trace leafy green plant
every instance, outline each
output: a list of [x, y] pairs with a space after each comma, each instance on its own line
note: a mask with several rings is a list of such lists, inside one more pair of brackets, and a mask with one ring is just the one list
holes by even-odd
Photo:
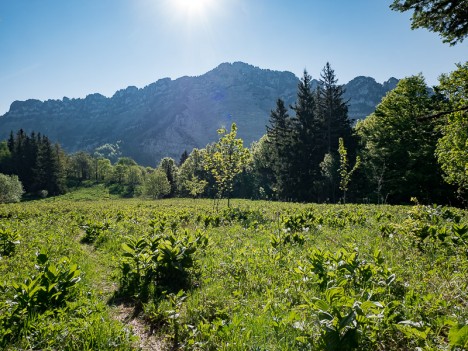
[[5, 310], [5, 315], [0, 320], [4, 334], [5, 342], [18, 337], [25, 325], [28, 319], [36, 314], [53, 313], [64, 307], [65, 303], [73, 299], [74, 293], [73, 288], [81, 279], [80, 275], [81, 273], [76, 264], [70, 264], [69, 259], [65, 257], [60, 260], [56, 263], [50, 262], [48, 255], [41, 253], [37, 255], [36, 274], [22, 282], [12, 282], [11, 285], [2, 288], [6, 294], [13, 292], [13, 298], [4, 303], [1, 309]]
[[412, 236], [417, 245], [420, 250], [424, 250], [429, 248], [436, 249], [440, 247], [456, 248], [460, 247], [464, 248], [468, 248], [468, 225], [461, 223], [461, 216], [453, 210], [437, 206], [429, 206], [415, 205], [408, 213], [408, 217], [405, 221], [402, 230]]
[[231, 126], [231, 131], [228, 133], [226, 129], [222, 128], [217, 131], [220, 136], [219, 141], [213, 144], [211, 151], [204, 154], [204, 168], [212, 174], [216, 182], [217, 188], [217, 195], [220, 200], [225, 195], [228, 200], [228, 207], [230, 207], [230, 199], [234, 184], [234, 179], [237, 174], [241, 173], [243, 169], [249, 162], [251, 156], [249, 150], [243, 146], [243, 140], [237, 137], [237, 127], [234, 122]]
[[199, 231], [193, 234], [185, 231], [183, 235], [179, 235], [173, 232], [156, 234], [148, 238], [129, 238], [127, 242], [122, 244], [123, 256], [121, 260], [121, 271], [122, 275], [121, 286], [123, 291], [133, 293], [136, 298], [146, 300], [148, 297], [150, 285], [156, 292], [161, 293], [165, 291], [176, 291], [186, 287], [188, 283], [188, 271], [194, 266], [194, 260], [193, 255], [199, 249], [206, 247], [208, 240], [206, 236]]
[[285, 229], [275, 234], [271, 234], [270, 237], [270, 243], [272, 247], [276, 249], [287, 244], [293, 244], [303, 245], [305, 241], [305, 238], [303, 234], [298, 232], [292, 232], [289, 230]]
[[[316, 342], [320, 345], [320, 349], [333, 351], [375, 348], [378, 341], [384, 337], [395, 317], [394, 310], [399, 304], [398, 299], [401, 298], [392, 287], [395, 283], [395, 275], [385, 266], [381, 251], [375, 250], [372, 262], [360, 258], [356, 250], [350, 251], [342, 249], [335, 253], [324, 250], [313, 249], [309, 254], [307, 263], [301, 265], [296, 270], [302, 281], [312, 283], [311, 287], [317, 286], [321, 292], [320, 296], [309, 299], [304, 293], [303, 297], [308, 303], [301, 308], [310, 309], [317, 319], [320, 333]], [[316, 339], [316, 334], [312, 333], [307, 336], [298, 338], [303, 342]]]
[[80, 226], [85, 232], [85, 234], [81, 241], [84, 243], [94, 243], [98, 238], [104, 231], [109, 229], [110, 225], [111, 224], [107, 221], [99, 222], [101, 221], [93, 221], [89, 220]]
[[260, 210], [246, 209], [242, 209], [238, 207], [234, 208], [227, 208], [222, 211], [221, 215], [225, 223], [239, 222], [243, 227], [247, 228], [251, 227], [256, 228], [260, 224], [265, 223], [265, 218]]
[[448, 336], [450, 344], [454, 349], [460, 348], [463, 349], [467, 349], [468, 347], [468, 325], [454, 325], [450, 330], [449, 336]]
[[325, 299], [316, 299], [309, 303], [316, 313], [320, 327], [320, 336], [319, 341], [320, 349], [331, 351], [361, 349], [366, 345], [372, 344], [373, 339], [377, 339], [378, 325], [380, 321], [384, 317], [383, 312], [384, 306], [379, 301], [360, 301], [348, 295], [343, 287], [333, 287], [326, 289], [324, 295]]
[[121, 287], [126, 293], [146, 296], [147, 294], [152, 272], [152, 260], [151, 251], [149, 250], [150, 242], [145, 238], [128, 238], [127, 242], [122, 244], [122, 248], [123, 252], [120, 267], [122, 275], [121, 280]]
[[37, 256], [37, 275], [30, 279], [28, 279], [23, 283], [13, 283], [12, 286], [17, 294], [18, 304], [20, 308], [35, 309], [33, 310], [44, 311], [48, 309], [62, 306], [72, 295], [72, 288], [81, 280], [80, 273], [81, 273], [76, 264], [71, 264], [67, 257], [62, 258], [56, 264], [49, 261], [48, 255], [40, 252]]
[[16, 247], [16, 246], [20, 244], [19, 235], [17, 232], [9, 228], [0, 228], [0, 257], [3, 256], [9, 256], [15, 251]]
[[340, 156], [340, 164], [339, 169], [340, 181], [339, 186], [343, 193], [343, 203], [346, 203], [346, 194], [348, 189], [349, 183], [354, 172], [360, 167], [361, 161], [360, 156], [356, 157], [355, 163], [351, 170], [347, 169], [349, 168], [348, 162], [349, 163], [347, 155], [347, 149], [345, 148], [343, 138], [339, 137], [339, 145], [338, 152]]
[[[463, 335], [468, 313], [466, 242], [467, 211], [437, 206], [419, 207], [360, 205], [326, 205], [237, 200], [235, 209], [215, 212], [210, 200], [170, 199], [156, 202], [142, 199], [78, 201], [67, 197], [0, 206], [0, 228], [21, 234], [21, 244], [13, 255], [0, 258], [0, 349], [45, 350], [131, 350], [141, 347], [133, 338], [129, 319], [137, 318], [132, 324], [146, 323], [153, 336], [140, 332], [142, 348], [154, 339], [166, 341], [169, 348], [200, 350], [319, 350], [336, 348], [362, 350], [464, 350]], [[62, 256], [70, 257], [68, 268], [78, 263], [83, 280], [64, 290], [63, 301], [51, 296], [63, 290], [52, 288], [49, 297], [39, 297], [58, 280], [51, 275], [46, 283], [41, 276], [50, 270], [70, 272], [60, 268]], [[79, 226], [88, 223], [111, 223], [96, 239], [97, 250], [78, 243], [86, 232]], [[417, 230], [432, 232], [417, 248]], [[38, 250], [47, 253], [48, 260], [41, 265], [34, 254]], [[120, 290], [113, 296], [119, 278]], [[176, 297], [182, 289], [183, 299]], [[46, 301], [39, 306], [37, 300]]]

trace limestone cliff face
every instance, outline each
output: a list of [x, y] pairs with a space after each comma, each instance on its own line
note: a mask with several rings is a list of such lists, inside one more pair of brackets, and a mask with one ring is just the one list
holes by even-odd
[[363, 119], [374, 111], [377, 104], [379, 104], [383, 96], [385, 96], [387, 92], [395, 88], [398, 82], [397, 78], [391, 78], [382, 84], [378, 83], [372, 77], [366, 77], [360, 76], [353, 79], [345, 85], [346, 92], [345, 92], [344, 96], [349, 102], [348, 114], [350, 118], [356, 120]]
[[[280, 97], [289, 105], [295, 102], [298, 80], [295, 74], [262, 69], [240, 62], [222, 64], [206, 74], [196, 77], [184, 77], [174, 80], [168, 78], [162, 79], [143, 88], [130, 87], [118, 91], [110, 98], [97, 94], [92, 94], [83, 99], [48, 100], [43, 102], [38, 100], [16, 101], [12, 103], [9, 112], [0, 117], [0, 140], [6, 139], [11, 130], [16, 131], [21, 128], [28, 132], [35, 131], [47, 135], [52, 140], [60, 143], [68, 153], [80, 150], [91, 151], [95, 148], [106, 143], [114, 143], [120, 140], [123, 154], [131, 157], [141, 164], [155, 166], [162, 157], [169, 156], [177, 159], [185, 149], [189, 151], [195, 147], [202, 147], [217, 139], [216, 130], [222, 126], [228, 127], [234, 121], [238, 126], [238, 134], [247, 145], [264, 135], [270, 111], [275, 108], [276, 99]], [[358, 77], [346, 85], [346, 97], [350, 99], [350, 117], [356, 119], [363, 118], [373, 110], [382, 97], [397, 82], [387, 82], [382, 86], [371, 78]]]

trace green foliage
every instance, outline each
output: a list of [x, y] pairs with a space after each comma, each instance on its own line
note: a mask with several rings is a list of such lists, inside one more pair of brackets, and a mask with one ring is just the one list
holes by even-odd
[[116, 162], [121, 155], [120, 146], [121, 142], [119, 141], [115, 144], [113, 144], [107, 143], [100, 146], [95, 149], [93, 155], [98, 158], [102, 158], [110, 160], [111, 163]]
[[449, 335], [450, 345], [456, 349], [456, 347], [460, 347], [464, 349], [468, 348], [468, 325], [456, 325], [451, 328], [450, 331]]
[[[247, 349], [256, 350], [415, 350], [466, 349], [465, 327], [468, 316], [468, 267], [466, 242], [468, 213], [459, 209], [436, 206], [401, 207], [397, 206], [295, 204], [276, 202], [236, 200], [237, 207], [214, 211], [210, 200], [171, 199], [156, 201], [137, 199], [96, 200], [71, 198], [67, 196], [0, 206], [0, 228], [21, 236], [21, 242], [11, 254], [0, 258], [0, 348], [10, 349], [101, 350], [132, 350], [165, 340], [167, 348], [199, 350]], [[79, 244], [89, 226], [91, 237], [99, 232], [92, 246]], [[435, 233], [422, 240], [416, 235], [425, 226]], [[137, 344], [132, 334], [145, 328], [153, 334], [139, 332], [142, 344]], [[47, 252], [47, 257], [34, 255], [36, 251]], [[59, 257], [69, 256], [68, 263]]]
[[468, 87], [465, 85], [468, 80], [468, 62], [463, 65], [459, 64], [456, 70], [448, 75], [441, 75], [440, 80], [439, 91], [448, 101], [445, 108], [450, 111], [464, 110], [448, 114], [447, 118], [442, 125], [442, 136], [438, 141], [436, 150], [438, 161], [444, 173], [445, 180], [449, 183], [456, 185], [459, 189], [460, 193], [468, 192], [468, 113], [466, 109], [468, 108]]
[[335, 192], [336, 182], [339, 176], [339, 164], [337, 158], [334, 153], [326, 153], [323, 160], [320, 164], [322, 178], [323, 176], [329, 185], [331, 190], [331, 200], [335, 202]]
[[420, 250], [437, 250], [443, 247], [446, 249], [456, 250], [458, 249], [465, 250], [468, 256], [468, 224], [460, 223], [461, 216], [449, 209], [438, 206], [429, 206], [415, 205], [408, 213], [408, 217], [404, 222], [404, 226], [399, 230], [404, 233], [411, 236]]
[[204, 191], [208, 183], [208, 182], [204, 180], [200, 180], [198, 177], [194, 176], [192, 177], [194, 178], [185, 180], [183, 185], [184, 187], [193, 198], [195, 198], [202, 194], [203, 194]]
[[177, 177], [178, 171], [176, 163], [174, 159], [168, 157], [164, 157], [161, 161], [158, 167], [159, 168], [165, 172], [167, 179], [170, 184], [170, 192], [168, 195], [171, 197], [175, 196], [178, 186], [178, 181]]
[[10, 228], [1, 228], [0, 226], [0, 258], [3, 256], [8, 256], [12, 255], [16, 248], [16, 246], [20, 244], [19, 235], [18, 233]]
[[323, 350], [339, 350], [372, 349], [378, 345], [379, 341], [385, 339], [385, 335], [389, 330], [388, 324], [394, 323], [393, 308], [399, 304], [397, 298], [392, 291], [392, 287], [395, 281], [395, 275], [386, 267], [380, 251], [375, 250], [372, 261], [361, 259], [357, 251], [349, 251], [342, 249], [335, 253], [315, 249], [308, 255], [308, 261], [296, 268], [296, 272], [306, 280], [318, 285], [321, 295], [308, 300], [304, 308], [311, 308], [318, 321], [321, 332], [317, 341], [317, 335], [311, 334], [300, 339], [305, 342], [309, 340], [318, 343]]
[[69, 155], [67, 162], [67, 175], [69, 179], [73, 179], [81, 182], [92, 179], [94, 174], [93, 169], [94, 169], [93, 165], [94, 163], [92, 157], [88, 154], [84, 152], [79, 152]]
[[345, 140], [347, 144], [351, 144], [352, 140], [352, 122], [348, 117], [348, 103], [343, 96], [345, 91], [342, 85], [339, 85], [334, 71], [328, 61], [322, 71], [320, 77], [320, 83], [317, 90], [317, 97], [318, 113], [323, 121], [323, 131], [325, 143], [325, 152], [330, 153], [338, 149], [340, 138]]
[[144, 189], [143, 191], [145, 195], [149, 196], [155, 199], [161, 198], [169, 194], [171, 190], [171, 185], [168, 180], [165, 172], [161, 169], [157, 169], [152, 173], [147, 176], [144, 185], [143, 184]]
[[19, 130], [15, 136], [11, 133], [7, 143], [10, 156], [6, 159], [0, 160], [1, 167], [6, 173], [17, 175], [27, 193], [36, 193], [42, 190], [46, 190], [49, 195], [57, 195], [65, 193], [65, 155], [58, 144], [53, 145], [47, 137], [33, 132], [28, 136], [23, 130]]
[[404, 12], [409, 10], [413, 10], [411, 29], [425, 28], [431, 31], [439, 33], [445, 43], [449, 43], [453, 45], [460, 43], [468, 36], [468, 21], [466, 3], [455, 1], [433, 0], [394, 0], [390, 7], [393, 10]]
[[74, 297], [74, 286], [81, 280], [80, 275], [77, 265], [70, 264], [68, 258], [62, 258], [59, 262], [55, 263], [49, 262], [49, 257], [42, 253], [37, 255], [36, 274], [22, 282], [13, 282], [10, 286], [4, 287], [7, 294], [13, 293], [13, 298], [4, 304], [5, 314], [0, 320], [2, 328], [4, 341], [12, 341], [18, 338], [23, 328], [29, 327], [26, 323], [29, 316], [48, 312], [54, 312], [63, 306]]
[[345, 148], [343, 138], [339, 138], [339, 143], [338, 152], [340, 156], [340, 165], [339, 170], [340, 178], [340, 188], [343, 192], [343, 202], [346, 203], [346, 191], [347, 193], [349, 183], [354, 172], [359, 168], [361, 161], [359, 156], [357, 156], [355, 164], [351, 170], [348, 170], [349, 164], [347, 154], [347, 149]]
[[22, 184], [16, 175], [11, 176], [5, 175], [0, 173], [0, 203], [9, 203], [20, 202], [22, 196], [24, 192]]
[[218, 198], [221, 198], [226, 195], [228, 199], [228, 207], [231, 193], [233, 189], [234, 181], [235, 176], [240, 173], [250, 160], [250, 153], [248, 149], [244, 148], [242, 139], [236, 138], [237, 134], [237, 127], [234, 122], [231, 126], [231, 131], [228, 133], [226, 129], [223, 128], [218, 130], [220, 137], [219, 141], [213, 145], [211, 150], [204, 155], [205, 167], [213, 176], [217, 184]]
[[437, 121], [429, 119], [421, 120], [420, 116], [428, 116], [435, 105], [421, 74], [400, 80], [396, 88], [387, 94], [377, 107], [375, 112], [356, 126], [357, 132], [361, 139], [363, 168], [369, 182], [375, 189], [368, 189], [376, 194], [379, 202], [387, 201], [394, 203], [409, 202], [410, 197], [416, 197], [427, 202], [445, 199], [448, 191], [441, 176], [434, 153], [438, 137], [437, 130]]
[[271, 246], [275, 249], [278, 249], [288, 244], [296, 244], [301, 245], [304, 243], [305, 239], [304, 235], [302, 233], [295, 231], [291, 231], [286, 229], [270, 236], [270, 242]]
[[[205, 187], [200, 195], [206, 194], [206, 190], [210, 190], [211, 186], [215, 182], [210, 179], [211, 176], [209, 172], [204, 169], [204, 160], [206, 152], [206, 149], [199, 150], [194, 148], [183, 164], [179, 167], [177, 176], [178, 180], [178, 192], [181, 197], [189, 196], [191, 191], [201, 189], [197, 187], [201, 187], [204, 182], [207, 182]], [[200, 183], [196, 180], [200, 180]]]
[[304, 70], [304, 74], [298, 86], [297, 100], [293, 108], [295, 115], [292, 119], [292, 141], [289, 146], [289, 155], [291, 158], [289, 162], [287, 182], [288, 182], [288, 195], [296, 200], [303, 201], [317, 201], [317, 182], [320, 171], [320, 164], [326, 151], [323, 142], [323, 122], [318, 113], [317, 106], [317, 95], [312, 86], [312, 77]]
[[85, 231], [85, 234], [82, 239], [81, 242], [86, 243], [94, 243], [103, 232], [109, 229], [110, 225], [111, 224], [107, 221], [102, 221], [104, 222], [99, 221], [95, 222], [95, 221], [88, 220], [79, 226]]
[[223, 220], [223, 224], [228, 225], [233, 223], [237, 223], [246, 228], [256, 228], [260, 225], [266, 223], [266, 219], [263, 212], [258, 209], [254, 209], [250, 208], [245, 209], [237, 207], [232, 207], [223, 210], [220, 215]]
[[268, 186], [271, 188], [270, 193], [274, 193], [281, 199], [286, 198], [289, 191], [289, 173], [288, 169], [291, 162], [293, 127], [291, 119], [286, 108], [283, 100], [278, 99], [276, 103], [276, 109], [271, 111], [269, 120], [269, 124], [266, 128], [267, 132], [265, 140], [261, 139], [253, 152], [254, 166], [258, 175], [262, 176], [264, 180], [261, 185], [264, 189]]
[[271, 111], [269, 123], [267, 127], [267, 146], [260, 144], [261, 148], [255, 153], [254, 166], [256, 171], [262, 178], [261, 186], [267, 194], [275, 195], [280, 199], [290, 199], [302, 201], [336, 201], [335, 196], [337, 186], [332, 175], [334, 171], [332, 163], [335, 151], [338, 147], [338, 139], [342, 138], [353, 147], [351, 121], [348, 117], [347, 104], [343, 97], [344, 91], [342, 86], [337, 84], [338, 80], [332, 67], [328, 62], [322, 72], [319, 84], [315, 87], [311, 76], [305, 70], [303, 76], [298, 86], [297, 99], [295, 105], [291, 107], [295, 114], [291, 118], [282, 100], [278, 99], [276, 105], [276, 109]]
[[11, 153], [8, 147], [8, 143], [5, 141], [1, 141], [0, 144], [0, 173], [5, 173], [9, 171], [11, 166]]
[[144, 301], [148, 299], [151, 292], [156, 298], [167, 291], [173, 292], [187, 287], [189, 282], [189, 270], [194, 266], [194, 260], [193, 256], [196, 251], [205, 248], [209, 240], [200, 231], [190, 235], [186, 230], [183, 235], [178, 235], [174, 232], [168, 233], [162, 233], [153, 226], [155, 232], [150, 238], [129, 238], [128, 241], [122, 244], [123, 256], [121, 262], [121, 289], [122, 293], [132, 295], [138, 299]]

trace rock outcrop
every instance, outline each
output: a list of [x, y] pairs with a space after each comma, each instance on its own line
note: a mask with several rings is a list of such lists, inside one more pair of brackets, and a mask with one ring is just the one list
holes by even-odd
[[[122, 154], [131, 157], [141, 164], [155, 166], [162, 157], [169, 156], [178, 159], [182, 151], [203, 146], [217, 139], [216, 130], [222, 126], [228, 126], [235, 121], [238, 126], [238, 134], [247, 145], [264, 135], [270, 111], [275, 108], [276, 99], [280, 97], [289, 105], [295, 102], [299, 79], [292, 73], [262, 69], [240, 62], [222, 64], [206, 74], [196, 77], [182, 77], [175, 80], [165, 78], [140, 89], [133, 86], [118, 91], [110, 98], [97, 94], [91, 94], [82, 99], [40, 100], [14, 101], [6, 114], [0, 117], [0, 140], [6, 139], [11, 130], [16, 131], [21, 128], [27, 132], [35, 131], [46, 135], [55, 142], [59, 142], [68, 153], [83, 150], [90, 152], [100, 145], [120, 141]], [[382, 85], [367, 77], [357, 77], [345, 85], [351, 119], [361, 119], [368, 115], [385, 94], [396, 85], [397, 80], [393, 78]]]

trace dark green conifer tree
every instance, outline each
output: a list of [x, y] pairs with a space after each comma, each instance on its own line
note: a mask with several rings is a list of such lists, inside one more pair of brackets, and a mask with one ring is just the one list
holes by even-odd
[[52, 145], [50, 141], [46, 136], [43, 136], [38, 138], [39, 144], [35, 172], [34, 171], [35, 179], [35, 191], [46, 190], [48, 194], [53, 196], [61, 194], [65, 192], [65, 171], [62, 163], [60, 159], [60, 147], [57, 145]]
[[22, 130], [18, 130], [15, 137], [12, 132], [7, 142], [7, 146], [10, 153], [9, 162], [10, 162], [9, 173], [17, 175], [23, 185], [26, 192], [35, 193], [40, 190], [46, 190], [49, 195], [57, 195], [65, 192], [65, 175], [63, 157], [63, 153], [58, 145], [53, 146], [47, 137], [32, 132], [29, 136]]
[[[324, 141], [322, 153], [323, 153], [323, 160], [337, 160], [338, 156], [339, 138], [342, 138], [347, 146], [349, 155], [354, 155], [356, 144], [353, 139], [352, 132], [352, 122], [348, 117], [348, 110], [347, 101], [343, 98], [344, 90], [343, 86], [339, 85], [334, 71], [328, 62], [327, 62], [321, 73], [321, 77], [317, 91], [317, 96], [318, 100], [317, 107], [317, 112], [323, 124], [323, 135], [322, 140]], [[327, 179], [323, 179], [323, 197], [328, 200], [334, 202], [336, 201], [336, 195], [338, 184], [332, 176]], [[328, 169], [328, 173], [334, 174], [338, 169]], [[338, 162], [332, 162], [331, 165], [336, 164]]]
[[37, 149], [36, 136], [33, 132], [30, 138], [21, 128], [17, 133], [12, 143], [10, 140], [9, 145], [13, 144], [11, 153], [12, 157], [12, 165], [11, 173], [17, 175], [22, 183], [26, 192], [30, 192], [33, 191], [34, 177], [33, 168], [34, 170], [37, 156]]
[[159, 165], [158, 168], [162, 169], [166, 175], [168, 182], [169, 180], [170, 188], [170, 192], [166, 195], [169, 197], [173, 197], [176, 195], [177, 189], [177, 168], [175, 160], [169, 157], [166, 157], [161, 160]]
[[287, 199], [290, 191], [289, 186], [290, 182], [289, 180], [290, 176], [289, 171], [290, 166], [292, 135], [292, 126], [290, 117], [282, 99], [277, 99], [276, 110], [272, 110], [270, 115], [269, 124], [266, 128], [267, 130], [268, 142], [271, 146], [271, 153], [269, 156], [269, 167], [271, 170], [271, 178], [270, 176], [271, 187], [274, 188], [279, 199]]
[[185, 151], [181, 154], [178, 166], [180, 167], [187, 159], [189, 156], [188, 152], [186, 151], [188, 150], [183, 150]]
[[304, 70], [304, 74], [298, 86], [298, 94], [296, 104], [292, 107], [296, 115], [292, 118], [293, 134], [291, 165], [289, 170], [290, 178], [291, 194], [292, 199], [302, 201], [320, 201], [319, 194], [320, 163], [323, 159], [323, 124], [317, 113], [317, 95], [312, 89], [312, 77]]
[[321, 73], [321, 77], [318, 89], [318, 108], [320, 117], [323, 121], [324, 125], [326, 148], [325, 152], [329, 153], [334, 152], [338, 149], [339, 144], [338, 139], [342, 137], [346, 145], [349, 145], [352, 138], [352, 122], [348, 117], [348, 110], [347, 101], [343, 98], [344, 90], [343, 86], [337, 84], [338, 80], [333, 70], [328, 62], [327, 62]]

